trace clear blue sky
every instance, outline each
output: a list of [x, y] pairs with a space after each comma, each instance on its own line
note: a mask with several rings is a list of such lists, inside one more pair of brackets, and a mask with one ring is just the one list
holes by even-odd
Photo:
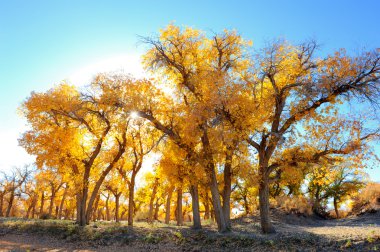
[[[283, 37], [295, 43], [310, 38], [315, 38], [321, 43], [323, 54], [342, 47], [346, 48], [350, 51], [356, 51], [364, 47], [369, 48], [380, 47], [380, 36], [379, 19], [380, 1], [266, 1], [114, 1], [110, 0], [96, 1], [36, 1], [0, 0], [0, 107], [2, 117], [0, 127], [0, 161], [0, 170], [8, 169], [12, 162], [16, 165], [28, 158], [17, 146], [17, 137], [24, 128], [24, 123], [16, 114], [16, 109], [32, 90], [44, 90], [70, 76], [79, 69], [108, 58], [123, 54], [139, 54], [145, 49], [137, 44], [138, 40], [137, 35], [152, 35], [172, 21], [179, 25], [187, 25], [206, 30], [219, 31], [225, 28], [236, 28], [245, 38], [253, 40], [255, 46], [260, 47], [266, 40]], [[376, 180], [380, 180], [380, 172], [371, 171], [371, 177]]]

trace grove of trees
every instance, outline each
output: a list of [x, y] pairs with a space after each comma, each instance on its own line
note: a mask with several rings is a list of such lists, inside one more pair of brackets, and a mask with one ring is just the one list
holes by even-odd
[[[167, 223], [174, 218], [180, 226], [184, 220], [191, 220], [195, 229], [203, 228], [201, 219], [214, 219], [220, 232], [231, 230], [232, 213], [259, 214], [263, 233], [275, 232], [270, 216], [270, 206], [294, 203], [293, 211], [303, 204], [310, 212], [324, 217], [331, 201], [338, 218], [340, 205], [344, 204], [365, 186], [366, 179], [363, 170], [375, 156], [371, 143], [379, 138], [378, 124], [371, 122], [371, 113], [376, 112], [380, 91], [380, 50], [371, 50], [352, 57], [342, 49], [324, 57], [318, 56], [318, 46], [313, 40], [295, 45], [283, 40], [271, 42], [265, 48], [253, 50], [251, 42], [244, 39], [235, 31], [226, 30], [217, 34], [210, 34], [188, 27], [183, 28], [170, 24], [156, 37], [141, 37], [142, 42], [148, 47], [142, 62], [152, 78], [138, 79], [120, 74], [98, 74], [88, 86], [81, 89], [64, 82], [43, 93], [33, 92], [23, 103], [20, 109], [31, 128], [18, 140], [28, 153], [36, 157], [35, 171], [20, 169], [0, 180], [0, 216], [15, 216], [75, 219], [82, 226], [97, 220], [127, 220], [131, 227], [134, 219], [145, 219], [150, 222], [160, 219]], [[154, 154], [160, 158], [142, 180], [137, 180], [145, 163]], [[348, 112], [347, 106], [365, 108], [354, 114]], [[16, 196], [18, 206], [13, 204]]]

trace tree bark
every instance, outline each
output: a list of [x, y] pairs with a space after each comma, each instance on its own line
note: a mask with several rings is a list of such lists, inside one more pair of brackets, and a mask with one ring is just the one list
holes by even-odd
[[158, 220], [158, 217], [159, 209], [161, 205], [159, 202], [159, 198], [156, 199], [154, 214], [154, 220]]
[[128, 226], [133, 226], [134, 208], [134, 197], [135, 179], [136, 175], [133, 171], [132, 173], [131, 180], [129, 186], [129, 191], [128, 208]]
[[149, 209], [148, 218], [148, 222], [151, 223], [153, 222], [153, 214], [154, 200], [157, 192], [158, 186], [158, 178], [156, 178], [154, 183], [153, 188], [152, 194], [150, 198]]
[[115, 221], [118, 222], [119, 222], [119, 206], [120, 206], [119, 204], [121, 193], [118, 193], [114, 195], [115, 197]]
[[172, 187], [170, 187], [168, 193], [166, 201], [166, 207], [165, 220], [165, 224], [169, 224], [170, 220], [171, 210], [171, 199], [174, 188]]
[[333, 204], [334, 202], [334, 209], [336, 214], [336, 218], [339, 219], [339, 212], [337, 199], [334, 197], [333, 202], [334, 200]]
[[196, 229], [200, 229], [202, 228], [200, 216], [199, 203], [198, 185], [196, 184], [194, 184], [190, 186], [190, 192], [192, 197], [192, 201], [193, 219], [193, 228]]
[[176, 214], [177, 226], [182, 226], [183, 224], [182, 207], [182, 187], [178, 187], [177, 190], [177, 205]]
[[6, 217], [9, 217], [10, 215], [11, 210], [13, 205], [15, 194], [14, 196], [14, 192], [12, 189], [10, 196], [7, 209], [6, 212]]
[[218, 232], [224, 232], [228, 231], [228, 228], [225, 219], [223, 210], [221, 205], [220, 196], [216, 175], [215, 166], [212, 154], [212, 152], [207, 133], [207, 129], [203, 128], [202, 142], [204, 150], [204, 157], [206, 164], [205, 166], [209, 177], [209, 184], [211, 192], [212, 198], [213, 207], [216, 221], [218, 226]]
[[52, 215], [53, 208], [55, 196], [56, 193], [54, 188], [52, 188], [52, 191], [50, 199], [49, 209], [48, 213], [49, 215], [49, 219]]
[[105, 208], [106, 206], [106, 220], [109, 221], [110, 221], [110, 217], [109, 204], [109, 198], [110, 196], [108, 192], [106, 199]]
[[37, 202], [38, 195], [36, 193], [34, 203], [32, 209], [31, 218], [33, 219], [35, 217], [35, 213]]
[[263, 176], [261, 176], [261, 180], [259, 186], [259, 200], [260, 210], [261, 226], [263, 233], [275, 233], [275, 230], [271, 222], [270, 218], [270, 214], [269, 193], [269, 179], [266, 174], [263, 174]]
[[231, 229], [231, 224], [230, 217], [231, 213], [230, 204], [231, 189], [232, 183], [232, 149], [233, 148], [229, 147], [226, 154], [224, 170], [224, 177], [223, 198], [223, 210], [224, 216], [226, 223], [228, 229]]
[[61, 219], [62, 217], [62, 213], [64, 204], [67, 194], [68, 186], [66, 185], [60, 204], [58, 214], [58, 219]]
[[88, 224], [86, 216], [86, 205], [88, 193], [88, 185], [83, 188], [81, 198], [80, 196], [79, 217], [79, 224], [80, 226], [84, 226]]
[[44, 190], [41, 195], [41, 201], [40, 199], [41, 202], [39, 214], [39, 217], [41, 217], [42, 213], [43, 215], [44, 201], [45, 199], [44, 194]]
[[205, 199], [204, 203], [205, 211], [204, 218], [205, 220], [210, 219], [210, 209], [209, 198], [207, 188], [205, 194]]
[[92, 221], [95, 222], [97, 220], [98, 206], [100, 198], [100, 197], [99, 193], [96, 198], [95, 203], [93, 210], [92, 217]]
[[248, 202], [247, 197], [246, 195], [243, 195], [243, 199], [245, 211], [245, 214], [248, 215], [250, 214], [250, 210]]
[[4, 199], [5, 191], [3, 192], [1, 192], [0, 197], [0, 217], [3, 217], [3, 207]]

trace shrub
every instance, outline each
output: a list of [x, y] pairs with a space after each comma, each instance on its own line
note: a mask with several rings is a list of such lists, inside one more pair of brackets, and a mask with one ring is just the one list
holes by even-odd
[[363, 189], [361, 191], [357, 196], [353, 198], [352, 207], [352, 213], [357, 214], [365, 212], [375, 211], [380, 208], [380, 183], [368, 183], [366, 187]]
[[51, 219], [51, 217], [48, 213], [44, 213], [40, 215], [42, 216], [38, 217], [43, 220], [50, 219]]
[[282, 195], [284, 196], [279, 196], [275, 198], [276, 203], [276, 207], [280, 208], [286, 212], [289, 213], [302, 214], [307, 215], [311, 215], [312, 213], [312, 208], [307, 198], [306, 199], [303, 195], [293, 196], [288, 196]]

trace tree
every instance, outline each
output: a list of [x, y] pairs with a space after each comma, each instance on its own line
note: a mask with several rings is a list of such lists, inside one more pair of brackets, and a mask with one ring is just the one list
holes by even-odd
[[[30, 154], [37, 155], [37, 166], [58, 167], [59, 171], [66, 175], [70, 169], [77, 193], [77, 220], [80, 225], [87, 225], [91, 217], [93, 205], [99, 190], [106, 176], [118, 162], [126, 150], [127, 141], [126, 137], [129, 120], [118, 120], [122, 111], [114, 106], [107, 106], [109, 98], [107, 91], [110, 87], [103, 83], [99, 84], [96, 79], [90, 87], [96, 95], [90, 92], [81, 94], [73, 87], [63, 84], [45, 93], [33, 93], [23, 105], [22, 110], [32, 127], [31, 131], [26, 132], [20, 142]], [[90, 179], [97, 177], [95, 183], [90, 187]]]
[[5, 184], [6, 192], [9, 193], [8, 202], [8, 207], [7, 205], [5, 216], [8, 217], [10, 216], [14, 201], [16, 196], [21, 196], [22, 189], [22, 185], [26, 182], [30, 175], [31, 171], [29, 167], [25, 166], [24, 168], [14, 168], [11, 172], [11, 174], [6, 174], [4, 173], [5, 180]]
[[159, 144], [162, 139], [164, 135], [159, 136], [158, 132], [155, 128], [148, 125], [139, 119], [135, 117], [132, 122], [134, 125], [134, 127], [128, 136], [129, 138], [130, 145], [127, 151], [127, 155], [124, 156], [121, 163], [117, 168], [119, 172], [128, 185], [128, 200], [129, 204], [128, 209], [128, 225], [133, 227], [134, 209], [134, 197], [136, 182], [136, 177], [138, 173], [141, 169], [143, 164], [144, 157], [151, 153], [155, 147]]
[[[379, 95], [380, 61], [379, 52], [374, 51], [365, 53], [357, 57], [347, 56], [343, 50], [321, 60], [314, 58], [317, 46], [315, 42], [304, 43], [298, 46], [292, 46], [285, 42], [276, 42], [263, 50], [257, 58], [257, 62], [250, 71], [248, 79], [253, 91], [251, 96], [258, 101], [257, 110], [253, 116], [264, 109], [267, 113], [263, 120], [262, 126], [253, 128], [248, 134], [247, 141], [257, 153], [260, 179], [259, 188], [261, 227], [264, 233], [271, 233], [275, 231], [270, 221], [269, 212], [269, 187], [271, 174], [279, 165], [272, 162], [277, 151], [281, 151], [281, 146], [310, 136], [310, 132], [306, 131], [302, 136], [297, 136], [291, 133], [305, 120], [314, 121], [322, 120], [335, 115], [330, 113], [331, 108], [336, 107], [337, 103], [348, 102], [351, 97], [365, 98], [373, 103]], [[230, 112], [227, 117], [237, 130], [245, 131], [239, 123], [239, 119]], [[339, 150], [325, 150], [331, 154]], [[317, 157], [326, 153], [319, 153]]]
[[[234, 32], [226, 31], [209, 39], [200, 32], [190, 28], [182, 30], [177, 26], [169, 25], [166, 29], [162, 30], [159, 39], [143, 38], [144, 42], [152, 47], [145, 56], [145, 63], [148, 68], [153, 69], [158, 76], [165, 76], [169, 81], [178, 101], [174, 102], [177, 107], [175, 111], [182, 110], [180, 114], [187, 124], [168, 124], [159, 120], [151, 109], [138, 108], [140, 116], [152, 122], [156, 128], [165, 132], [172, 141], [187, 152], [190, 157], [202, 163], [208, 177], [208, 181], [212, 196], [212, 200], [219, 231], [223, 232], [228, 230], [228, 221], [225, 217], [219, 195], [216, 173], [216, 166], [213, 159], [214, 154], [211, 146], [210, 137], [211, 132], [221, 117], [219, 116], [224, 107], [233, 106], [231, 102], [236, 96], [240, 88], [236, 80], [239, 71], [245, 71], [248, 62], [244, 59], [244, 45], [249, 44]], [[200, 143], [202, 147], [202, 153], [197, 153], [194, 148], [195, 143]], [[192, 135], [186, 135], [189, 131]], [[227, 99], [229, 95], [231, 100]], [[191, 137], [194, 139], [186, 139]]]

